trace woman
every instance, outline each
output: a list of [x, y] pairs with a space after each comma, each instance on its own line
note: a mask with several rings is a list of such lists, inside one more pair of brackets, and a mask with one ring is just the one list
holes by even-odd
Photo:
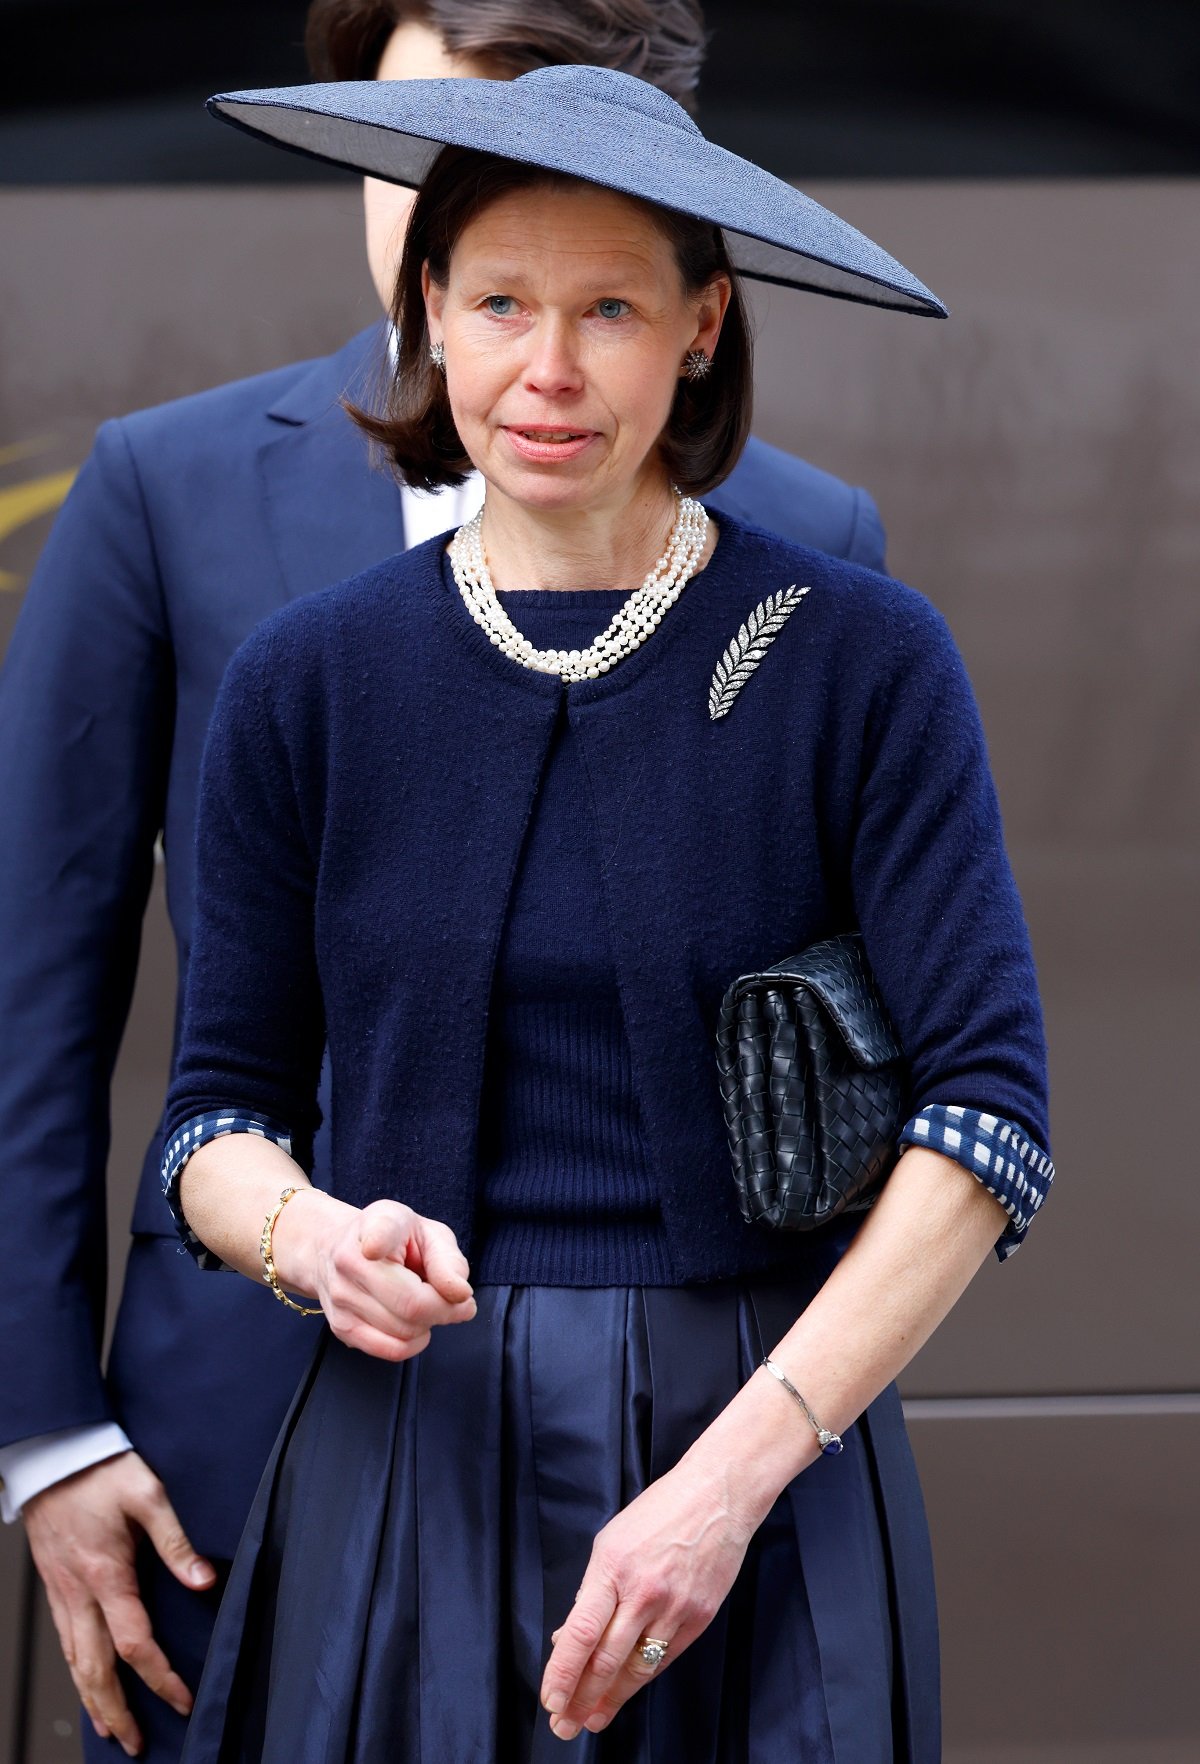
[[[488, 486], [481, 520], [271, 618], [235, 657], [209, 737], [198, 854], [199, 920], [163, 1170], [201, 1263], [236, 1268], [329, 1324], [265, 1478], [235, 1569], [193, 1718], [188, 1760], [537, 1760], [580, 1735], [586, 1756], [624, 1762], [937, 1759], [937, 1633], [924, 1520], [893, 1379], [953, 1304], [993, 1244], [1003, 1258], [1020, 1240], [1047, 1187], [1044, 1056], [1034, 976], [969, 686], [944, 624], [912, 590], [707, 514], [692, 498], [729, 469], [749, 421], [749, 343], [728, 242], [753, 272], [917, 311], [941, 310], [919, 283], [850, 228], [704, 140], [670, 100], [626, 77], [570, 67], [513, 81], [236, 96], [221, 106], [244, 126], [421, 185], [398, 283], [399, 354], [388, 412], [364, 420], [412, 484], [450, 484], [474, 463]], [[906, 1148], [874, 1209], [811, 1235], [770, 1234], [739, 1219], [715, 1085], [712, 1033], [721, 990], [733, 976], [858, 926], [912, 1067]], [[733, 691], [714, 691], [715, 667], [753, 608], [770, 600], [775, 634]], [[326, 1044], [334, 1078], [331, 1194], [308, 1182], [318, 1067]]]

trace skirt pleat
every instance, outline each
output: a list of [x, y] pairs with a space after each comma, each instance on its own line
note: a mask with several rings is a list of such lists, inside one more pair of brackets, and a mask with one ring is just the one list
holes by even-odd
[[[398, 1367], [360, 1355], [326, 1334], [267, 1468], [229, 1583], [189, 1732], [184, 1764], [546, 1764], [570, 1755], [579, 1764], [935, 1764], [940, 1755], [936, 1618], [924, 1511], [894, 1386], [849, 1430], [840, 1457], [820, 1459], [787, 1489], [755, 1535], [734, 1589], [705, 1633], [628, 1704], [602, 1735], [582, 1734], [564, 1754], [536, 1700], [552, 1634], [569, 1612], [600, 1528], [643, 1489], [673, 1466], [796, 1319], [822, 1277], [814, 1261], [809, 1283], [753, 1280], [692, 1289], [480, 1287], [475, 1321], [436, 1332], [426, 1352]], [[781, 1404], [780, 1426], [797, 1419]]]

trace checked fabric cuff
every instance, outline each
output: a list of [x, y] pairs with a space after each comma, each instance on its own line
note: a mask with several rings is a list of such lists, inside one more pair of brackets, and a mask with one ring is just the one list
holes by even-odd
[[193, 1256], [201, 1269], [207, 1271], [221, 1270], [228, 1266], [200, 1241], [184, 1217], [179, 1202], [179, 1180], [189, 1160], [202, 1146], [219, 1137], [232, 1133], [250, 1133], [269, 1140], [290, 1155], [292, 1151], [291, 1138], [287, 1129], [266, 1120], [232, 1111], [203, 1113], [188, 1119], [172, 1136], [164, 1151], [160, 1168], [164, 1196], [184, 1249]]
[[1001, 1262], [1014, 1253], [1024, 1239], [1032, 1219], [1047, 1196], [1055, 1174], [1051, 1159], [1012, 1122], [982, 1111], [954, 1105], [930, 1105], [908, 1122], [899, 1135], [900, 1148], [914, 1143], [945, 1154], [970, 1171], [1003, 1206], [1010, 1220], [994, 1249]]

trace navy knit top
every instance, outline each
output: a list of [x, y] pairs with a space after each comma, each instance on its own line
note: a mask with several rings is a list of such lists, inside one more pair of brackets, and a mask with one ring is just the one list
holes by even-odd
[[[600, 861], [591, 824], [581, 757], [567, 718], [560, 711], [518, 867], [496, 966], [480, 1112], [477, 1278], [479, 1282], [596, 1285], [618, 1267], [622, 1284], [662, 1285], [670, 1282], [670, 1256], [633, 1082], [632, 1065], [600, 883]], [[517, 627], [539, 647], [585, 647], [625, 597], [618, 591], [505, 592], [501, 600]], [[447, 563], [447, 591], [457, 593]]]
[[[805, 1252], [795, 1236], [746, 1225], [738, 1213], [716, 1081], [713, 1029], [728, 981], [840, 932], [858, 929], [910, 1064], [912, 1114], [901, 1141], [930, 1145], [965, 1166], [1000, 1199], [1010, 1219], [995, 1248], [1002, 1259], [1021, 1241], [1049, 1186], [1044, 1039], [1028, 938], [1006, 858], [980, 723], [960, 659], [941, 617], [912, 589], [722, 518], [718, 548], [649, 641], [605, 676], [566, 687], [503, 657], [469, 618], [436, 540], [273, 615], [235, 655], [214, 713], [204, 767], [197, 839], [197, 916], [179, 1052], [167, 1107], [164, 1181], [171, 1200], [186, 1157], [215, 1132], [267, 1132], [310, 1166], [323, 1047], [332, 1069], [331, 1188], [356, 1205], [390, 1194], [452, 1226], [479, 1279], [575, 1284], [684, 1284], [791, 1267]], [[711, 715], [713, 678], [729, 643], [766, 599], [800, 583], [807, 591], [719, 718]], [[577, 646], [604, 625], [614, 597], [586, 592], [509, 596], [516, 621], [535, 641]], [[203, 1266], [214, 1260], [178, 1221]]]

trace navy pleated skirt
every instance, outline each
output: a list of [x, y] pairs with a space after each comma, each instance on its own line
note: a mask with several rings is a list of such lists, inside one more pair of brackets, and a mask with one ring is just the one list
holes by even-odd
[[[708, 1631], [633, 1699], [602, 1735], [556, 1740], [536, 1699], [553, 1632], [571, 1608], [597, 1530], [651, 1480], [671, 1467], [796, 1319], [811, 1293], [796, 1282], [751, 1280], [690, 1289], [481, 1287], [473, 1323], [436, 1330], [426, 1352], [399, 1367], [366, 1357], [325, 1334], [268, 1465], [229, 1583], [189, 1731], [184, 1764], [725, 1764], [936, 1764], [940, 1756], [937, 1629], [929, 1545], [920, 1491], [894, 1386], [846, 1433], [843, 1455], [821, 1458], [789, 1487], [755, 1536], [738, 1581]], [[781, 1393], [779, 1426], [805, 1424]]]

